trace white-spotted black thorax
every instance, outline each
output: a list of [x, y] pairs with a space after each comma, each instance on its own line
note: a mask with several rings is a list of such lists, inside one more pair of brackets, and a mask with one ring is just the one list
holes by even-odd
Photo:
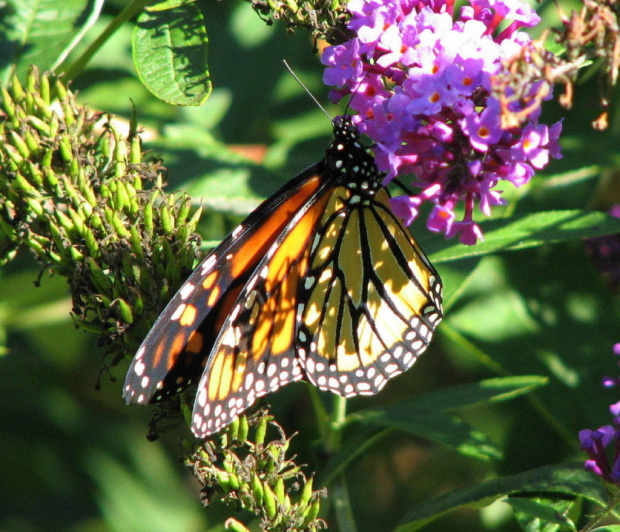
[[332, 122], [333, 130], [333, 138], [326, 152], [325, 162], [330, 176], [341, 184], [346, 186], [352, 191], [359, 190], [372, 195], [380, 188], [382, 175], [378, 170], [372, 155], [368, 153], [367, 148], [361, 143], [359, 130], [349, 116], [344, 115], [336, 117]]

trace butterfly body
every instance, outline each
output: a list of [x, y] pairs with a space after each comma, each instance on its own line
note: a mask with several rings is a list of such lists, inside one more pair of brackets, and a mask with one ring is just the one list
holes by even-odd
[[260, 397], [290, 382], [305, 379], [319, 388], [345, 396], [375, 394], [388, 380], [409, 368], [426, 348], [441, 317], [441, 280], [405, 226], [390, 212], [388, 192], [382, 187], [374, 160], [359, 141], [359, 133], [348, 117], [334, 119], [334, 136], [324, 159], [297, 176], [264, 202], [199, 265], [166, 307], [139, 349], [126, 377], [124, 396], [127, 402], [145, 404], [180, 392], [200, 376], [191, 425], [198, 438], [219, 431]]

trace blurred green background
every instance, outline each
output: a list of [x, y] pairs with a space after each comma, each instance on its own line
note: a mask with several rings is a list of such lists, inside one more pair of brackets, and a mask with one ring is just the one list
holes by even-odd
[[[505, 374], [549, 376], [550, 384], [535, 395], [547, 416], [525, 399], [460, 411], [458, 415], [491, 437], [504, 453], [503, 459], [488, 463], [395, 431], [368, 450], [346, 473], [353, 509], [359, 531], [388, 530], [419, 503], [450, 490], [486, 479], [583, 456], [575, 451], [578, 429], [597, 427], [610, 421], [607, 406], [618, 397], [599, 386], [601, 376], [617, 372], [611, 346], [620, 340], [617, 295], [607, 287], [579, 240], [473, 259], [436, 264], [446, 287], [448, 315], [432, 346], [411, 371], [393, 381], [376, 397], [350, 400], [348, 409], [372, 408], [449, 385]], [[145, 440], [151, 409], [124, 406], [120, 391], [128, 361], [108, 369], [104, 349], [96, 347], [92, 335], [75, 329], [70, 318], [71, 304], [65, 280], [48, 276], [26, 253], [0, 272], [0, 531], [60, 530], [83, 531], [176, 531], [223, 530], [222, 519], [235, 513], [217, 505], [201, 510], [196, 480], [178, 461], [181, 438], [189, 435], [182, 422], [154, 444]], [[200, 228], [204, 241], [219, 240], [265, 197], [292, 176], [321, 158], [330, 137], [331, 124], [282, 66], [285, 59], [332, 116], [344, 110], [328, 104], [319, 57], [311, 52], [314, 43], [303, 29], [288, 35], [280, 24], [266, 26], [246, 3], [211, 2], [205, 10], [210, 42], [209, 66], [214, 88], [211, 98], [200, 108], [175, 108], [153, 98], [134, 74], [131, 57], [131, 26], [123, 27], [72, 84], [83, 104], [127, 120], [135, 107], [152, 156], [162, 157], [168, 170], [168, 190], [183, 189], [208, 209]], [[596, 116], [596, 79], [579, 86], [573, 111], [566, 113], [550, 103], [542, 120], [549, 124], [564, 116], [564, 159], [555, 162], [522, 191], [505, 190], [516, 213], [591, 207], [607, 209], [618, 193], [614, 170], [618, 165], [618, 122], [613, 114], [609, 132], [593, 132], [589, 124]], [[267, 398], [289, 434], [299, 430], [291, 449], [311, 471], [320, 471], [324, 460], [305, 383], [296, 383]], [[498, 503], [480, 512], [473, 509], [448, 515], [426, 527], [430, 530], [518, 530], [507, 505]], [[446, 245], [439, 236], [428, 234], [421, 219], [412, 228], [425, 250], [431, 254]], [[123, 4], [119, 1], [106, 3], [105, 15], [88, 34], [92, 40]], [[484, 357], [497, 362], [500, 374]]]

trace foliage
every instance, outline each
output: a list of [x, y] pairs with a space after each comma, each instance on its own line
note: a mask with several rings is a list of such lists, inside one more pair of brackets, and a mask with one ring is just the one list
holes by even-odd
[[[316, 13], [313, 3], [252, 2], [264, 21], [246, 4], [170, 1], [146, 8], [148, 2], [10, 1], [0, 7], [2, 107], [0, 159], [0, 246], [3, 262], [0, 298], [0, 374], [3, 456], [0, 510], [2, 529], [67, 529], [178, 530], [219, 529], [233, 511], [217, 499], [251, 510], [226, 521], [230, 528], [270, 526], [292, 507], [297, 530], [327, 522], [331, 529], [464, 530], [572, 530], [587, 527], [589, 514], [605, 509], [591, 526], [615, 523], [614, 499], [597, 476], [583, 470], [578, 431], [606, 423], [606, 409], [615, 397], [600, 387], [600, 378], [612, 371], [611, 346], [618, 341], [618, 296], [596, 268], [601, 264], [585, 254], [583, 239], [620, 233], [619, 219], [604, 214], [618, 199], [617, 126], [611, 60], [604, 64], [607, 131], [594, 131], [597, 63], [580, 58], [582, 81], [571, 84], [574, 112], [551, 106], [543, 112], [548, 123], [564, 117], [563, 157], [518, 190], [506, 186], [507, 204], [481, 224], [486, 241], [468, 247], [429, 233], [418, 223], [412, 229], [442, 276], [446, 289], [446, 317], [432, 346], [414, 369], [390, 383], [379, 396], [344, 402], [299, 383], [267, 398], [286, 435], [271, 427], [265, 440], [241, 420], [218, 438], [197, 447], [178, 415], [161, 406], [153, 430], [161, 437], [155, 444], [144, 441], [145, 426], [153, 411], [122, 407], [118, 382], [104, 382], [100, 393], [93, 391], [103, 355], [130, 355], [200, 252], [194, 229], [209, 243], [218, 241], [251, 209], [282, 182], [322, 156], [330, 126], [280, 65], [284, 55], [321, 102], [320, 66], [306, 27], [336, 43], [345, 32], [343, 7], [333, 3], [329, 16]], [[185, 438], [182, 453], [211, 496], [209, 509], [199, 510], [197, 488], [187, 489], [187, 479], [175, 463], [180, 435]], [[538, 9], [546, 28], [558, 26], [551, 3]], [[72, 328], [72, 322], [95, 334], [105, 349], [91, 347], [94, 337]], [[607, 278], [618, 256], [605, 256]], [[106, 370], [122, 380], [125, 364]], [[33, 251], [39, 266], [23, 252]]]

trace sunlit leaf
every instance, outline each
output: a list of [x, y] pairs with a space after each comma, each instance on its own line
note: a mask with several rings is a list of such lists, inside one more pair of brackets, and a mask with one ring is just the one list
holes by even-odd
[[514, 494], [526, 497], [528, 493], [538, 498], [547, 492], [551, 498], [553, 494], [574, 497], [582, 496], [603, 506], [606, 504], [606, 495], [602, 482], [594, 475], [583, 470], [583, 463], [577, 463], [548, 466], [478, 484], [473, 486], [453, 491], [421, 505], [401, 520], [401, 524], [396, 530], [400, 532], [410, 532], [421, 528], [441, 515], [461, 507], [487, 505], [499, 498]]
[[133, 51], [134, 63], [140, 79], [151, 92], [159, 98], [169, 103], [177, 105], [201, 105], [208, 97], [212, 88], [208, 70], [207, 57], [208, 39], [204, 19], [201, 11], [194, 4], [187, 4], [168, 10], [151, 12], [145, 11], [140, 15], [133, 37]]
[[587, 238], [609, 234], [620, 233], [620, 219], [613, 217], [601, 212], [574, 210], [548, 211], [481, 223], [484, 236], [484, 241], [472, 246], [467, 246], [457, 243], [445, 247], [430, 254], [431, 260], [436, 263], [473, 257], [492, 253], [500, 251], [522, 249], [538, 246], [548, 243]]
[[20, 79], [24, 79], [25, 75], [31, 64], [35, 64], [41, 70], [53, 70], [80, 40], [97, 19], [105, 0], [8, 0], [0, 4], [0, 81], [5, 84], [14, 70]]

